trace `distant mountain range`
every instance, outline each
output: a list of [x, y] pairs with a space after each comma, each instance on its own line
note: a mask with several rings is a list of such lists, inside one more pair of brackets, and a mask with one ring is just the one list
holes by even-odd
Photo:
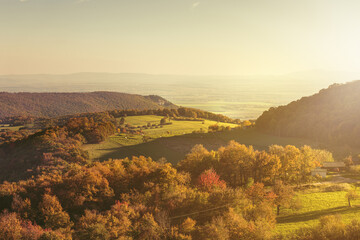
[[97, 112], [109, 110], [137, 109], [141, 110], [148, 109], [171, 108], [176, 108], [177, 106], [159, 96], [153, 95], [145, 96], [115, 92], [108, 92], [103, 91], [99, 92], [77, 93], [36, 93], [22, 92], [16, 93], [0, 92], [0, 118], [5, 117], [22, 115], [23, 116], [46, 117], [54, 117], [89, 112]]
[[356, 81], [344, 84], [334, 84], [314, 95], [309, 97], [304, 97], [287, 105], [269, 109], [262, 114], [256, 121], [257, 128], [268, 133], [284, 136], [310, 138], [318, 141], [327, 142], [339, 145], [346, 145], [354, 147], [360, 147], [360, 81]]

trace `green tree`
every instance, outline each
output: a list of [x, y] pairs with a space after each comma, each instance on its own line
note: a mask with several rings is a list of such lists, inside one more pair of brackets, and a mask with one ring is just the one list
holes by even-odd
[[346, 198], [348, 202], [348, 206], [351, 207], [351, 201], [358, 199], [360, 197], [358, 193], [357, 193], [355, 189], [352, 189], [348, 191], [346, 195]]

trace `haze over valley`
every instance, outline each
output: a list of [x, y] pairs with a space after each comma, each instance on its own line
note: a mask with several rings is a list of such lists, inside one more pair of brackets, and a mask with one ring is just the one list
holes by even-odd
[[360, 79], [360, 74], [354, 73], [314, 70], [275, 76], [205, 76], [173, 75], [161, 75], [121, 73], [81, 73], [62, 75], [50, 75], [46, 74], [36, 75], [6, 75], [0, 76], [1, 91], [18, 92], [80, 92], [103, 91], [114, 91], [144, 95], [159, 95], [179, 106], [198, 108], [203, 110], [226, 115], [233, 118], [246, 119], [257, 119], [263, 112], [271, 107], [287, 104], [304, 96], [309, 96], [334, 83], [342, 83]]

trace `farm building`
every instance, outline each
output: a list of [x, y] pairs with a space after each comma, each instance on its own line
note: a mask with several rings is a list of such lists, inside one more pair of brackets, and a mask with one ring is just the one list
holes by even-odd
[[327, 174], [327, 169], [317, 168], [313, 169], [311, 172], [311, 176], [316, 176], [318, 175], [322, 177], [323, 178], [325, 178]]
[[338, 170], [336, 169], [340, 170], [345, 169], [346, 166], [344, 162], [324, 162], [322, 166], [323, 169], [332, 170]]

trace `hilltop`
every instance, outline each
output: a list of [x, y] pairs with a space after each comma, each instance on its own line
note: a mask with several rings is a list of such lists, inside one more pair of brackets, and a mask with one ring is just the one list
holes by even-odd
[[81, 93], [77, 92], [73, 93], [38, 93], [22, 92], [16, 93], [0, 92], [0, 118], [12, 116], [17, 116], [21, 115], [39, 117], [54, 117], [89, 112], [98, 112], [117, 109], [119, 110], [134, 109], [142, 110], [147, 109], [170, 108], [176, 108], [177, 106], [159, 96], [153, 95], [145, 96], [115, 92], [98, 91], [100, 92], [93, 92]]
[[308, 97], [304, 97], [285, 106], [280, 106], [275, 108], [271, 108], [263, 113], [256, 121], [257, 128], [264, 132], [280, 136], [301, 137], [328, 143], [345, 146], [356, 147], [360, 147], [359, 135], [360, 137], [360, 81], [356, 81], [344, 84], [334, 84], [314, 95]]

